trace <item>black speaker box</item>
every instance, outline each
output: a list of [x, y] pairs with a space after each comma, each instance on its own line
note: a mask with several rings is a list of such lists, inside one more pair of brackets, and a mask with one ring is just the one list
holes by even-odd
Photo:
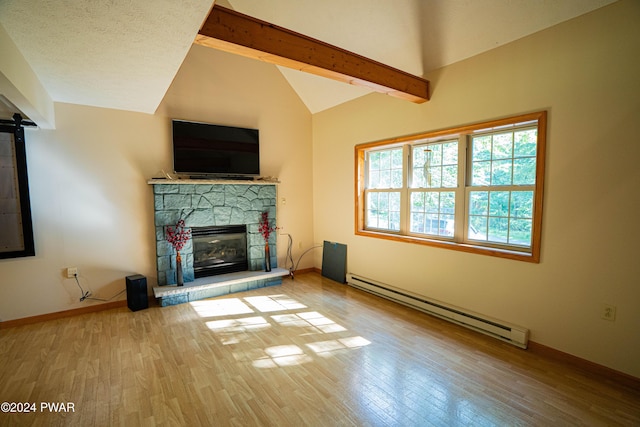
[[146, 277], [141, 275], [126, 276], [126, 284], [127, 302], [128, 308], [132, 311], [136, 311], [148, 308], [147, 284]]

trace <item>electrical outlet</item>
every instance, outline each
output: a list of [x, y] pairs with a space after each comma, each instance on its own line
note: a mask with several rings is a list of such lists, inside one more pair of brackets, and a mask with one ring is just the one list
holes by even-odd
[[78, 268], [76, 267], [70, 267], [68, 268], [67, 269], [67, 278], [72, 278], [78, 275]]
[[605, 320], [614, 321], [615, 321], [616, 313], [616, 306], [615, 306], [608, 304], [604, 304], [602, 305], [601, 314], [601, 318]]

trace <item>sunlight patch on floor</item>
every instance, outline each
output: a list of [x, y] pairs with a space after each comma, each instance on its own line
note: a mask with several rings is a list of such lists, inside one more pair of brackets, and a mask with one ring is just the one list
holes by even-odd
[[320, 341], [307, 344], [308, 347], [317, 354], [328, 353], [345, 350], [359, 348], [371, 344], [371, 342], [359, 336], [351, 337], [325, 341]]
[[270, 317], [282, 326], [306, 327], [310, 328], [310, 332], [315, 332], [319, 331], [324, 333], [341, 332], [347, 329], [329, 319], [317, 312], [311, 313], [302, 313], [283, 315], [275, 315]]
[[206, 300], [194, 301], [189, 303], [194, 309], [200, 317], [218, 317], [232, 315], [254, 313], [254, 310], [252, 309], [238, 298], [226, 298], [228, 299], [216, 300]]
[[[291, 342], [291, 336], [306, 340], [311, 337], [348, 333], [347, 329], [317, 311], [290, 312], [294, 310], [305, 310], [309, 307], [285, 295], [275, 295], [217, 299], [195, 301], [190, 303], [199, 316], [207, 318], [226, 316], [230, 318], [206, 321], [207, 328], [216, 334], [222, 345], [228, 345], [246, 343], [234, 351], [234, 359], [239, 362], [250, 362], [256, 368], [269, 369], [287, 366], [293, 366], [313, 362], [314, 357], [332, 357], [340, 353], [357, 349], [372, 343], [361, 336], [346, 337], [333, 335], [334, 339], [321, 340], [298, 345]], [[268, 335], [263, 336], [255, 334], [273, 327], [295, 328], [284, 334], [276, 333], [276, 338]], [[243, 315], [256, 313], [256, 311], [263, 313], [274, 313], [267, 317], [258, 316], [240, 317]], [[290, 342], [278, 343], [262, 348], [260, 343], [272, 343], [279, 340]], [[256, 341], [256, 346], [247, 351], [246, 346]]]
[[303, 309], [307, 307], [284, 295], [272, 295], [270, 296], [258, 296], [245, 298], [245, 300], [259, 311], [264, 312], [268, 312], [299, 309]]

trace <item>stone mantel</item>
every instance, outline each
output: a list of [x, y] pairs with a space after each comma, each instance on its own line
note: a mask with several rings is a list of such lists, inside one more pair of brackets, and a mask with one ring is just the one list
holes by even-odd
[[281, 183], [278, 179], [271, 177], [263, 177], [265, 178], [260, 178], [244, 180], [220, 179], [175, 179], [153, 178], [147, 181], [148, 184], [153, 185], [171, 185], [175, 184], [182, 185], [272, 185]]

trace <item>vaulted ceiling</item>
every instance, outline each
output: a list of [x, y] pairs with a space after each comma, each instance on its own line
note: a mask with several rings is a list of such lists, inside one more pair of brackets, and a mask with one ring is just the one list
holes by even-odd
[[[157, 109], [212, 6], [212, 0], [55, 0], [0, 0], [0, 24], [34, 72], [53, 101], [149, 113]], [[327, 0], [217, 0], [217, 4], [334, 45], [418, 76], [502, 45], [614, 2], [615, 0]], [[281, 72], [311, 112], [315, 113], [366, 94], [369, 90], [279, 66]]]

